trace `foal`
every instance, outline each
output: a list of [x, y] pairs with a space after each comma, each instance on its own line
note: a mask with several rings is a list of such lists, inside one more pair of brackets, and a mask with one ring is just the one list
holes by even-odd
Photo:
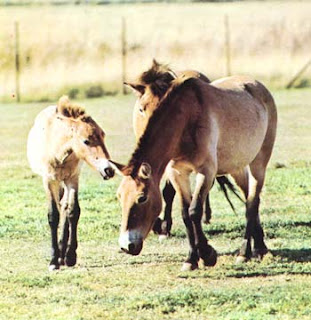
[[[78, 191], [81, 162], [83, 160], [100, 173], [105, 180], [113, 177], [114, 171], [109, 162], [109, 154], [104, 143], [105, 133], [91, 117], [87, 115], [82, 107], [72, 104], [67, 97], [63, 95], [58, 102], [57, 106], [50, 106], [40, 112], [36, 118], [34, 125], [31, 129], [28, 137], [27, 152], [28, 159], [32, 170], [43, 178], [43, 185], [47, 195], [48, 203], [48, 219], [51, 231], [52, 249], [49, 270], [59, 269], [60, 265], [74, 266], [76, 262], [77, 236], [77, 226], [80, 214], [80, 209], [78, 199]], [[58, 228], [61, 213], [63, 225], [60, 242], [58, 244]]]

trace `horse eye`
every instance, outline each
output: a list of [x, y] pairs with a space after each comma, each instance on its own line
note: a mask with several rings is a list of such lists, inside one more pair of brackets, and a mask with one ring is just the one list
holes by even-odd
[[140, 195], [139, 197], [138, 195], [137, 202], [138, 203], [140, 204], [146, 202], [147, 200], [147, 196], [145, 195]]
[[85, 140], [82, 142], [86, 145], [90, 145], [90, 141], [89, 140]]

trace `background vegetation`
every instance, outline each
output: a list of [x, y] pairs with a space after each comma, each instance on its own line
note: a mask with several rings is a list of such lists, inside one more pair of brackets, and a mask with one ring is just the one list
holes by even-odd
[[[115, 194], [120, 178], [105, 182], [96, 173], [84, 166], [81, 178], [80, 200], [82, 211], [79, 227], [78, 265], [72, 269], [62, 268], [59, 272], [49, 273], [47, 269], [50, 251], [50, 240], [46, 212], [45, 196], [40, 178], [31, 173], [26, 160], [26, 137], [35, 116], [47, 104], [0, 104], [0, 278], [0, 319], [70, 320], [119, 319], [246, 319], [310, 319], [311, 309], [311, 233], [310, 222], [311, 200], [311, 151], [310, 147], [311, 135], [310, 109], [311, 93], [309, 89], [273, 91], [279, 110], [279, 126], [277, 142], [267, 175], [267, 179], [262, 198], [261, 217], [271, 253], [261, 262], [253, 261], [244, 265], [235, 265], [235, 254], [241, 243], [245, 221], [243, 206], [235, 201], [238, 212], [237, 216], [233, 214], [221, 193], [214, 187], [211, 198], [213, 211], [212, 224], [203, 228], [219, 254], [218, 264], [213, 268], [201, 269], [191, 273], [179, 272], [188, 250], [187, 241], [177, 202], [174, 207], [173, 237], [166, 242], [160, 244], [156, 235], [150, 235], [140, 256], [134, 257], [119, 253], [117, 242], [121, 211]], [[107, 144], [113, 158], [125, 162], [134, 148], [131, 120], [134, 96], [121, 96], [81, 101], [107, 132]]]
[[[121, 23], [123, 16], [126, 20], [127, 29], [126, 34], [128, 51], [126, 75], [128, 79], [132, 79], [148, 66], [153, 56], [177, 69], [191, 68], [200, 70], [213, 79], [226, 75], [224, 21], [225, 14], [229, 17], [232, 69], [232, 73], [244, 73], [253, 75], [275, 88], [282, 88], [302, 66], [310, 59], [311, 45], [311, 1], [290, 1], [250, 1], [210, 3], [162, 3], [100, 6], [91, 5], [69, 6], [0, 6], [0, 100], [5, 101], [14, 101], [15, 85], [14, 62], [14, 21], [18, 21], [20, 26], [21, 96], [24, 101], [42, 100], [56, 100], [61, 93], [68, 92], [71, 96], [82, 98], [91, 96], [112, 94], [121, 90], [122, 65], [121, 60]], [[300, 86], [310, 86], [311, 67], [295, 85]]]

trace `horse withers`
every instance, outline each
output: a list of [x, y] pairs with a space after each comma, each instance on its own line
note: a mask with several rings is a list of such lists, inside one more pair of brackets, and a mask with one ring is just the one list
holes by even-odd
[[[217, 260], [217, 253], [209, 244], [203, 232], [201, 222], [204, 202], [215, 178], [220, 175], [230, 174], [244, 193], [246, 200], [246, 212], [247, 224], [243, 243], [239, 253], [238, 261], [247, 261], [253, 254], [261, 257], [268, 252], [264, 240], [264, 236], [259, 217], [260, 194], [263, 186], [267, 165], [271, 156], [276, 134], [277, 112], [273, 98], [267, 89], [259, 82], [249, 77], [233, 76], [209, 84], [194, 78], [184, 81], [177, 79], [171, 82], [170, 87], [162, 98], [154, 97], [156, 92], [151, 93], [149, 102], [158, 104], [157, 110], [153, 113], [134, 153], [126, 166], [118, 165], [118, 169], [123, 173], [124, 177], [118, 189], [118, 195], [122, 208], [122, 219], [119, 242], [122, 249], [131, 254], [140, 254], [144, 241], [161, 211], [161, 198], [159, 183], [166, 167], [170, 163], [168, 172], [170, 180], [181, 197], [183, 219], [186, 226], [190, 248], [189, 255], [183, 266], [183, 270], [193, 270], [197, 268], [200, 257], [206, 266], [213, 266]], [[192, 171], [196, 174], [196, 184], [192, 194], [190, 187], [189, 175]], [[143, 94], [140, 99], [145, 99]]]
[[[84, 161], [100, 173], [103, 178], [107, 180], [114, 176], [114, 170], [109, 162], [110, 157], [104, 142], [105, 134], [98, 124], [87, 114], [83, 108], [70, 102], [67, 96], [62, 96], [56, 106], [49, 106], [38, 114], [28, 136], [27, 153], [30, 166], [34, 173], [42, 176], [44, 188], [46, 192], [48, 201], [48, 219], [51, 231], [52, 247], [52, 256], [49, 267], [50, 270], [59, 269], [60, 265], [74, 266], [76, 262], [77, 236], [77, 226], [80, 214], [80, 208], [78, 200], [78, 192], [81, 161]], [[58, 226], [62, 217], [62, 232], [59, 244], [58, 242]]]

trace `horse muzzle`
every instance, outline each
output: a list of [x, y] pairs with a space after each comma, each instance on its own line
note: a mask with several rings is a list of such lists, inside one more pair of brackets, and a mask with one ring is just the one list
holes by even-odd
[[113, 168], [112, 167], [108, 167], [106, 168], [102, 171], [100, 172], [104, 180], [108, 180], [114, 176], [115, 172]]
[[131, 232], [126, 232], [120, 235], [119, 241], [120, 247], [122, 251], [128, 254], [135, 255], [139, 255], [143, 247], [143, 239], [139, 236], [138, 238], [137, 236], [135, 237], [132, 236]]

